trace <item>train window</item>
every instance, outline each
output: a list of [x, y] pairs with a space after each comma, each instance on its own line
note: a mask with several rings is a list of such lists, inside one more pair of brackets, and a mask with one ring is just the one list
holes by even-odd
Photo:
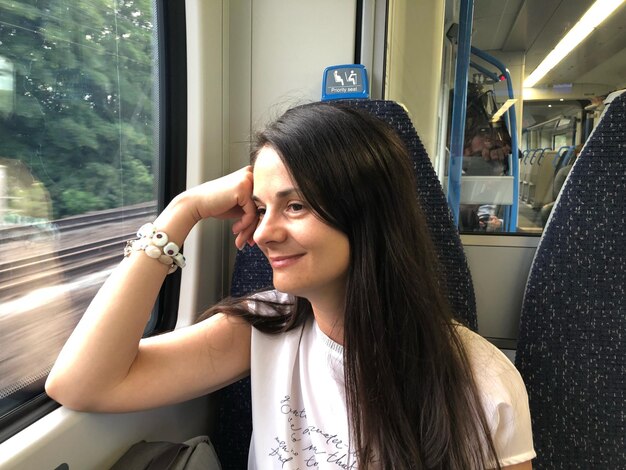
[[557, 134], [559, 135], [554, 135], [552, 138], [552, 148], [559, 148], [565, 146], [567, 146], [568, 142], [572, 140], [570, 138], [568, 141], [568, 135], [564, 134]]
[[[116, 1], [92, 0], [79, 6], [66, 2], [1, 2], [0, 7], [0, 269], [0, 431], [3, 438], [25, 409], [46, 401], [42, 385], [58, 353], [102, 282], [121, 258], [124, 243], [142, 223], [153, 220], [168, 191], [181, 183], [175, 172], [165, 177], [173, 132], [161, 110], [172, 97], [167, 94], [162, 36], [167, 27], [164, 3], [147, 0]], [[157, 315], [147, 329], [155, 328]], [[184, 75], [184, 66], [175, 70]]]

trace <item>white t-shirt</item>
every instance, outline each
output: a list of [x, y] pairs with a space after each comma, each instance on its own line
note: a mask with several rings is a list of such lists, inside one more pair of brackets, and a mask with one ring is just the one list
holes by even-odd
[[[308, 468], [329, 469], [357, 469], [355, 451], [350, 447], [343, 372], [343, 348], [325, 335], [311, 317], [304, 326], [279, 335], [264, 334], [253, 328], [251, 343], [251, 369], [253, 428], [248, 469], [304, 470]], [[464, 327], [459, 328], [472, 365], [501, 466], [524, 462], [536, 457], [533, 447], [527, 394], [520, 375], [505, 355], [483, 338]], [[282, 300], [282, 295], [274, 291], [272, 300]]]

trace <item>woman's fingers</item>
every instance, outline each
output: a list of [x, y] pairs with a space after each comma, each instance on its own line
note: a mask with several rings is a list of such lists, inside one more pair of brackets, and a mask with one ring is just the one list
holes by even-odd
[[252, 198], [253, 180], [252, 167], [246, 167], [243, 174], [244, 180], [244, 184], [240, 186], [241, 191], [237, 194], [237, 208], [239, 212], [238, 216], [232, 227], [233, 233], [236, 234], [235, 244], [238, 249], [242, 249], [247, 241], [252, 247], [253, 243], [252, 236], [257, 227], [258, 217], [257, 208], [255, 203]]
[[252, 236], [256, 228], [258, 219], [256, 204], [255, 205], [251, 198], [240, 207], [243, 213], [239, 219], [232, 226], [233, 233], [237, 235], [236, 238], [235, 243], [238, 249], [242, 249], [245, 243], [247, 242], [252, 245]]

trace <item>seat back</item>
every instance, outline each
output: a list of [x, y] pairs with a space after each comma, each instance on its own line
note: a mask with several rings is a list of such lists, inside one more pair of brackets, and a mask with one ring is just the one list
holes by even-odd
[[626, 461], [625, 390], [626, 336], [626, 194], [626, 92], [615, 99], [586, 144], [571, 170], [552, 211], [538, 248], [531, 268], [522, 306], [516, 364], [525, 381], [529, 396], [536, 453], [535, 468], [624, 468]]
[[[406, 145], [413, 164], [417, 181], [417, 191], [435, 247], [439, 261], [440, 279], [448, 295], [449, 301], [457, 318], [473, 330], [477, 330], [476, 306], [471, 276], [457, 230], [453, 223], [443, 191], [426, 152], [405, 109], [393, 101], [355, 99], [357, 100], [339, 100], [331, 102], [363, 109], [386, 122], [396, 130]], [[219, 432], [213, 440], [224, 469], [246, 469], [247, 456], [252, 427], [250, 404], [250, 382], [248, 377], [216, 393], [220, 402], [218, 412]], [[241, 296], [272, 285], [272, 269], [257, 246], [237, 252], [231, 290], [232, 296]]]
[[392, 101], [380, 100], [343, 100], [339, 103], [346, 103], [356, 108], [365, 109], [373, 115], [386, 122], [397, 131], [405, 144], [412, 162], [416, 177], [418, 198], [423, 209], [439, 261], [440, 274], [448, 299], [457, 318], [473, 330], [477, 330], [476, 304], [471, 276], [458, 232], [453, 222], [447, 201], [431, 162], [406, 110], [400, 105]]

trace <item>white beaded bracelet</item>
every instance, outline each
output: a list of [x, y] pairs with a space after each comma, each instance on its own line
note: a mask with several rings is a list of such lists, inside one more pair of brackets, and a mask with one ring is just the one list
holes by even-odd
[[158, 259], [161, 263], [170, 266], [168, 274], [173, 273], [179, 266], [182, 270], [186, 263], [185, 257], [178, 251], [180, 250], [177, 244], [169, 241], [169, 238], [166, 233], [158, 231], [152, 223], [145, 223], [137, 232], [138, 239], [128, 241], [124, 250], [124, 256], [127, 257], [134, 251], [144, 251], [150, 257], [154, 259]]

